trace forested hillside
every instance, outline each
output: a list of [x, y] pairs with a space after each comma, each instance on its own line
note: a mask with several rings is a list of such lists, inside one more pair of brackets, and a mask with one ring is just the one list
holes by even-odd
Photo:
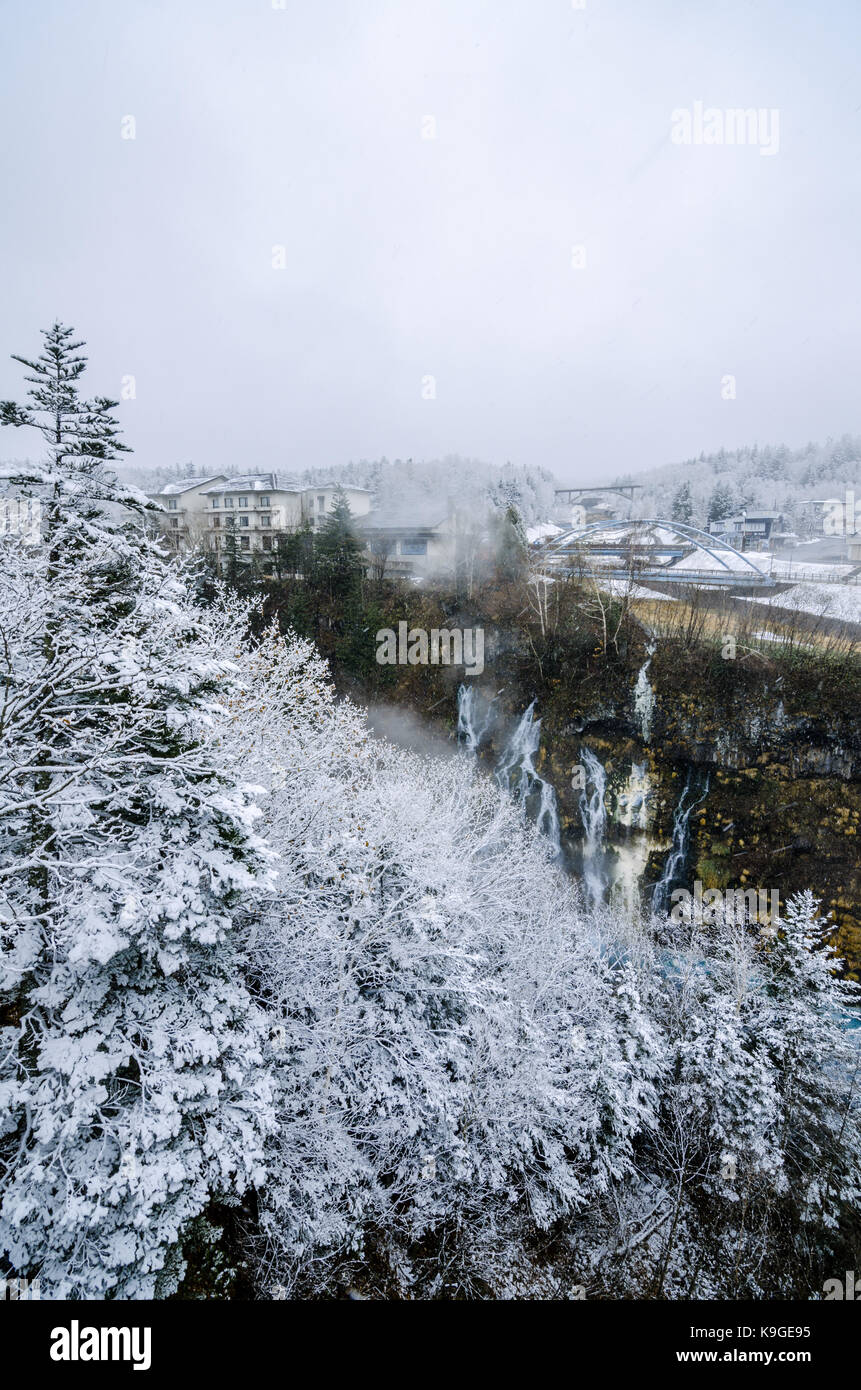
[[813, 504], [832, 498], [843, 502], [847, 489], [858, 489], [861, 482], [861, 436], [844, 435], [821, 444], [809, 443], [795, 450], [783, 445], [756, 445], [732, 451], [722, 450], [655, 469], [621, 476], [617, 481], [640, 483], [644, 489], [637, 494], [637, 514], [645, 516], [669, 517], [704, 527], [710, 522], [755, 507], [783, 513], [791, 529], [803, 538], [822, 532], [822, 507]]

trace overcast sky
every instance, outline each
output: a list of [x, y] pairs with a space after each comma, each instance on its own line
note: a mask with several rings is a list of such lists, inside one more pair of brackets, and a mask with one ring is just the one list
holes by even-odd
[[[3, 0], [1, 397], [20, 397], [22, 375], [7, 353], [36, 351], [39, 330], [57, 316], [75, 325], [91, 346], [90, 391], [120, 395], [123, 377], [134, 376], [135, 399], [122, 404], [121, 418], [137, 463], [292, 470], [381, 456], [425, 459], [449, 453], [552, 467], [562, 481], [600, 482], [617, 473], [753, 441], [798, 443], [860, 429], [861, 7], [856, 0], [587, 0], [582, 10], [567, 0], [282, 0], [139, 0]], [[673, 143], [673, 111], [703, 107], [778, 110], [778, 134], [762, 125], [756, 145]], [[26, 453], [21, 433], [0, 434], [3, 458]]]

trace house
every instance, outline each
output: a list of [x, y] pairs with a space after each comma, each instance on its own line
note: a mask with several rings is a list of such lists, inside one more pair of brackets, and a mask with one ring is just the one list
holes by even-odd
[[449, 504], [422, 500], [407, 504], [403, 503], [370, 511], [359, 521], [358, 528], [366, 543], [369, 576], [380, 578], [384, 575], [421, 578], [437, 574], [450, 574], [454, 571], [458, 533], [455, 515]]
[[[236, 537], [238, 558], [266, 555], [276, 547], [278, 535], [296, 531], [306, 523], [317, 531], [332, 508], [337, 486], [304, 487], [292, 480], [281, 479], [274, 471], [233, 476], [219, 475], [169, 484], [151, 497], [164, 509], [159, 526], [178, 549], [187, 549], [197, 545], [222, 558]], [[371, 492], [367, 489], [350, 486], [343, 489], [354, 517], [364, 516], [370, 510]]]
[[783, 539], [787, 535], [782, 514], [775, 511], [748, 510], [734, 516], [709, 523], [709, 533], [727, 541], [739, 550], [763, 550], [779, 538]]

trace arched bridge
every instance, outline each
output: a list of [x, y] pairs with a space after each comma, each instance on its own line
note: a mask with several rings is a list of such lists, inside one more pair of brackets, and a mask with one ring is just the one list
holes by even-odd
[[654, 519], [609, 521], [571, 529], [544, 542], [538, 549], [539, 561], [546, 570], [599, 572], [644, 583], [654, 582], [725, 588], [774, 588], [775, 581], [755, 565], [749, 556], [722, 540], [696, 527], [674, 521]]

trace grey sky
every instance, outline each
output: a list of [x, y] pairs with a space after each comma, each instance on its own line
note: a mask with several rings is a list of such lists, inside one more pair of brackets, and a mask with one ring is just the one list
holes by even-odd
[[[551, 466], [563, 481], [598, 482], [617, 472], [753, 441], [795, 443], [858, 429], [861, 99], [857, 80], [861, 9], [855, 2], [587, 0], [583, 11], [562, 0], [286, 0], [283, 10], [261, 0], [3, 0], [3, 259], [0, 396], [20, 396], [20, 372], [6, 354], [36, 350], [38, 329], [59, 315], [90, 341], [91, 389], [119, 395], [122, 375], [135, 376], [136, 396], [120, 412], [137, 463], [292, 469], [379, 456], [426, 458], [448, 453]], [[779, 151], [770, 157], [751, 146], [673, 145], [672, 112], [700, 101], [714, 108], [778, 108]], [[3, 431], [2, 457], [24, 453], [22, 436]], [[721, 378], [736, 376], [736, 399], [721, 399]], [[135, 117], [136, 139], [121, 139], [121, 120]], [[271, 268], [275, 245], [286, 247], [286, 269]], [[572, 267], [572, 246], [585, 246], [585, 268]], [[422, 139], [424, 117], [436, 120], [436, 138]], [[436, 399], [422, 398], [425, 377], [435, 377]]]

